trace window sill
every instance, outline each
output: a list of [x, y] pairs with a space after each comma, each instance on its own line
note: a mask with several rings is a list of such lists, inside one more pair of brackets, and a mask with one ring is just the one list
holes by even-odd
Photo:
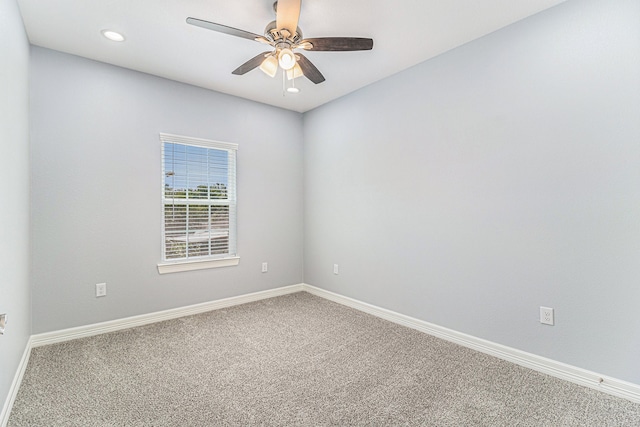
[[236, 256], [236, 257], [190, 261], [185, 261], [162, 263], [157, 263], [159, 274], [163, 274], [187, 271], [234, 266], [239, 264], [240, 257]]

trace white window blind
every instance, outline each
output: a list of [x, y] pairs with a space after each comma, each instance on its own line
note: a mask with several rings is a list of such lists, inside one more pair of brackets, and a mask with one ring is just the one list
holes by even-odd
[[162, 153], [163, 188], [163, 261], [185, 261], [224, 258], [236, 255], [236, 158], [237, 144], [213, 141], [161, 133]]

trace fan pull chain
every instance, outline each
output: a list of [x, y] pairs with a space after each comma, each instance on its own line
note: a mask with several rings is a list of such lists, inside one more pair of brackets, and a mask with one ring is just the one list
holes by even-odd
[[285, 74], [286, 72], [284, 69], [282, 72], [282, 83], [283, 81], [282, 90], [282, 96], [285, 97], [286, 95], [286, 78]]

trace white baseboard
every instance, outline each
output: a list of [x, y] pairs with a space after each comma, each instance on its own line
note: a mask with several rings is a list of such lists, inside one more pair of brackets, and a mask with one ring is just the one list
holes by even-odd
[[209, 302], [158, 312], [52, 332], [33, 335], [29, 339], [0, 416], [0, 426], [5, 427], [26, 368], [32, 348], [110, 332], [200, 313], [303, 291], [401, 325], [426, 333], [545, 374], [635, 402], [640, 404], [640, 385], [635, 384], [598, 374], [593, 372], [465, 334], [350, 298], [306, 284], [293, 285]]
[[50, 332], [32, 335], [31, 340], [32, 347], [36, 347], [102, 334], [177, 318], [256, 301], [302, 291], [304, 285], [299, 284], [232, 297], [178, 308], [99, 323]]
[[449, 341], [548, 375], [615, 396], [629, 400], [636, 403], [640, 403], [640, 385], [635, 384], [603, 375], [540, 356], [519, 350], [469, 335], [462, 333], [369, 304], [303, 283], [303, 290], [312, 294], [375, 316]]
[[5, 427], [8, 422], [9, 416], [27, 366], [32, 348], [116, 331], [205, 312], [284, 295], [303, 291], [303, 284], [298, 284], [264, 291], [257, 292], [204, 303], [120, 319], [45, 333], [32, 335], [28, 341], [0, 415], [0, 426]]
[[6, 427], [8, 423], [10, 413], [14, 403], [28, 363], [32, 346], [30, 337], [27, 343], [13, 380], [7, 397], [4, 403], [0, 417], [0, 426]]

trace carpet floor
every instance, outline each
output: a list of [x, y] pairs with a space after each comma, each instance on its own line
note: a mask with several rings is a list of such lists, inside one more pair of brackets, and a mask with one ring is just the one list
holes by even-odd
[[8, 426], [255, 426], [360, 426], [640, 426], [640, 405], [570, 383], [501, 360], [302, 292], [140, 327], [33, 349], [9, 421]]

